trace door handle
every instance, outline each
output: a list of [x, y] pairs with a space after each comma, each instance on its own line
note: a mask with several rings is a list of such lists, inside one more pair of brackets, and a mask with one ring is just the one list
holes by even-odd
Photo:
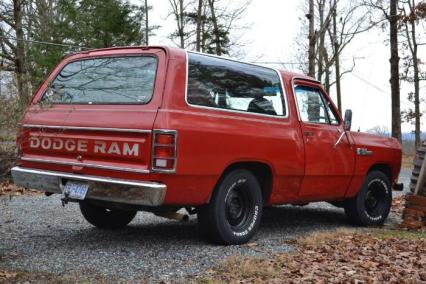
[[314, 132], [307, 131], [303, 132], [303, 135], [306, 137], [311, 137], [315, 134], [312, 133]]

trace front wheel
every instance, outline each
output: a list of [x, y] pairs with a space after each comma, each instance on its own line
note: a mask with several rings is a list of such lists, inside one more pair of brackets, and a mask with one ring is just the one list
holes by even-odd
[[344, 205], [346, 216], [350, 222], [356, 225], [369, 226], [380, 225], [384, 223], [390, 211], [392, 200], [392, 193], [389, 179], [383, 172], [377, 171], [371, 171], [367, 176], [359, 192], [354, 198], [347, 200], [345, 206]]
[[130, 223], [134, 218], [137, 212], [138, 211], [128, 211], [117, 209], [110, 209], [103, 207], [97, 206], [87, 202], [79, 202], [80, 209], [83, 216], [89, 223], [99, 228], [106, 229], [118, 229], [124, 227]]
[[242, 244], [248, 242], [256, 232], [260, 224], [263, 204], [261, 190], [259, 183], [255, 176], [248, 170], [235, 170], [226, 175], [220, 182], [215, 190], [209, 203], [198, 209], [198, 221], [201, 232], [209, 239], [213, 242], [226, 245], [233, 245]]

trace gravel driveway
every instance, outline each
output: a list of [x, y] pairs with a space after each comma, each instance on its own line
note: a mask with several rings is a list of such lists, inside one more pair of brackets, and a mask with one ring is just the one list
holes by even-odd
[[[149, 213], [139, 213], [127, 229], [119, 231], [102, 231], [94, 228], [83, 219], [76, 204], [72, 204], [62, 207], [58, 196], [47, 197], [43, 196], [23, 196], [11, 198], [0, 196], [0, 269], [17, 269], [30, 271], [47, 272], [58, 274], [82, 275], [89, 278], [101, 275], [113, 281], [120, 279], [129, 281], [146, 280], [154, 281], [165, 280], [174, 280], [203, 272], [219, 261], [233, 255], [251, 255], [263, 256], [276, 252], [283, 252], [293, 249], [290, 241], [315, 231], [347, 227], [343, 211], [326, 203], [318, 203], [302, 207], [290, 206], [282, 206], [265, 209], [260, 230], [249, 245], [224, 247], [211, 245], [200, 239], [195, 218], [186, 223], [181, 223], [154, 216]], [[402, 170], [400, 179], [407, 187], [410, 177], [410, 170]], [[395, 215], [388, 220], [395, 223]]]

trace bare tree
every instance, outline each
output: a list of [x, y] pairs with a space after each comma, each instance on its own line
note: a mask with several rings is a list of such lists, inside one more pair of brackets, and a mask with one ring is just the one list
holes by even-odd
[[173, 38], [178, 38], [179, 42], [179, 47], [184, 48], [186, 47], [189, 34], [186, 29], [188, 20], [187, 19], [187, 15], [188, 11], [187, 10], [189, 5], [188, 1], [182, 0], [169, 0], [170, 5], [172, 9], [172, 13], [175, 19], [177, 28], [175, 32], [170, 36]]
[[244, 14], [251, 1], [252, 0], [246, 0], [240, 3], [236, 6], [225, 6], [224, 2], [219, 0], [169, 0], [172, 12], [170, 14], [174, 16], [176, 24], [176, 29], [171, 36], [173, 38], [178, 38], [179, 42], [177, 45], [183, 48], [195, 49], [195, 50], [219, 55], [228, 54], [232, 46], [238, 46], [238, 44], [231, 39], [231, 31], [233, 35], [239, 28], [238, 22]]
[[198, 0], [197, 4], [196, 21], [196, 51], [201, 51], [202, 46], [201, 43], [202, 32], [202, 28], [204, 25], [203, 6], [203, 0]]
[[339, 111], [342, 113], [342, 107], [341, 90], [341, 86], [340, 59], [340, 53], [339, 55], [340, 45], [338, 40], [337, 29], [337, 19], [336, 4], [337, 4], [336, 0], [333, 2], [335, 3], [333, 11], [333, 34], [332, 41], [333, 39], [334, 57], [335, 68], [336, 78], [336, 89], [337, 103]]
[[[335, 70], [335, 79], [337, 103], [339, 111], [342, 112], [342, 101], [341, 80], [344, 75], [353, 71], [355, 64], [355, 58], [353, 58], [352, 66], [343, 71], [341, 67], [340, 56], [345, 49], [352, 41], [356, 36], [371, 29], [374, 25], [365, 21], [365, 9], [360, 2], [355, 1], [348, 3], [344, 6], [339, 4], [339, 0], [330, 0], [330, 4], [332, 23], [328, 28], [328, 32], [332, 48], [332, 58], [328, 64], [334, 64]], [[342, 15], [339, 17], [336, 15]]]
[[315, 11], [314, 0], [309, 0], [309, 11], [306, 15], [308, 19], [309, 23], [309, 32], [308, 36], [309, 44], [308, 54], [309, 56], [308, 63], [309, 67], [308, 70], [308, 75], [312, 77], [315, 77], [315, 64], [316, 42], [315, 21]]
[[[336, 93], [339, 110], [342, 111], [341, 87], [341, 78], [346, 74], [352, 71], [355, 66], [355, 57], [351, 67], [342, 68], [340, 57], [345, 49], [357, 35], [370, 29], [372, 25], [364, 19], [365, 9], [360, 1], [320, 0], [314, 1], [314, 13], [310, 5], [307, 9], [310, 11], [305, 15], [309, 18], [308, 37], [308, 44], [306, 48], [308, 56], [308, 66], [307, 71], [309, 75], [313, 72], [315, 78], [323, 83], [328, 93], [331, 87], [336, 83]], [[311, 27], [312, 22], [315, 22], [314, 31], [312, 34]], [[313, 64], [311, 57], [312, 49], [314, 52], [314, 57]], [[312, 21], [310, 16], [313, 12], [314, 20]], [[314, 37], [315, 43], [310, 42]], [[304, 59], [303, 55], [298, 58]], [[306, 52], [302, 49], [302, 53]]]
[[149, 35], [150, 31], [149, 22], [149, 8], [147, 0], [144, 0], [144, 4], [145, 20], [145, 45], [149, 45]]
[[399, 60], [398, 33], [398, 15], [397, 11], [398, 5], [398, 0], [390, 0], [389, 18], [388, 16], [390, 27], [390, 50], [391, 54], [390, 59], [390, 64], [391, 76], [390, 81], [391, 85], [392, 107], [392, 136], [397, 138], [400, 142], [402, 138], [401, 133], [401, 119], [400, 96], [399, 67]]
[[24, 10], [25, 0], [14, 0], [11, 2], [1, 2], [0, 7], [0, 36], [1, 36], [0, 40], [1, 50], [0, 55], [8, 61], [4, 69], [14, 72], [16, 77], [18, 97], [19, 97], [19, 104], [22, 110], [28, 105], [30, 97], [27, 78], [27, 70], [24, 27]]
[[421, 144], [421, 138], [420, 119], [422, 114], [420, 110], [420, 80], [426, 80], [426, 77], [422, 78], [420, 70], [421, 61], [418, 54], [419, 46], [426, 43], [419, 43], [419, 37], [422, 33], [417, 33], [417, 26], [420, 20], [426, 20], [426, 1], [407, 0], [403, 2], [401, 23], [400, 26], [405, 38], [403, 45], [404, 51], [408, 51], [409, 55], [403, 58], [403, 72], [401, 79], [414, 84], [414, 91], [409, 94], [409, 99], [414, 102], [414, 112], [411, 109], [404, 113], [407, 121], [414, 120], [415, 130], [415, 147], [418, 148]]

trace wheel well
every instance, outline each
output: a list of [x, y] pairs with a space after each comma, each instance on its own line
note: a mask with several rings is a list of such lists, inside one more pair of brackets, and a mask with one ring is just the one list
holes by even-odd
[[235, 163], [227, 167], [219, 179], [218, 184], [219, 184], [222, 178], [228, 173], [236, 169], [244, 169], [248, 170], [253, 173], [259, 182], [261, 187], [262, 193], [263, 202], [266, 203], [269, 197], [272, 190], [272, 171], [269, 165], [259, 162], [238, 162], [240, 163]]
[[392, 183], [392, 174], [390, 166], [386, 164], [376, 164], [371, 167], [370, 168], [368, 172], [369, 173], [373, 171], [380, 171], [382, 172], [388, 177], [390, 182]]

